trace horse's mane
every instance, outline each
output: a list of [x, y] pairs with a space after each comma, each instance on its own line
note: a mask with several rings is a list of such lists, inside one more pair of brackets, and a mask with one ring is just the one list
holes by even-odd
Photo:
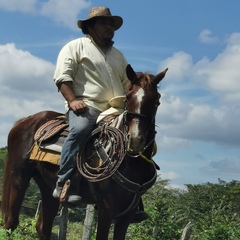
[[[143, 87], [148, 89], [149, 86], [153, 84], [155, 84], [153, 80], [155, 76], [152, 74], [148, 72], [137, 72], [138, 79], [139, 81], [140, 79], [139, 84], [141, 84], [141, 82], [144, 78], [145, 82], [145, 87]], [[131, 84], [137, 84], [137, 81], [135, 81]], [[157, 88], [158, 90], [158, 85]]]

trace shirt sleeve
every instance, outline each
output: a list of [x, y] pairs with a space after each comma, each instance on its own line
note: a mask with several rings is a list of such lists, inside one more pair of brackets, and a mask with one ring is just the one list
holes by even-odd
[[63, 47], [59, 53], [57, 60], [56, 66], [53, 79], [56, 85], [58, 85], [63, 82], [72, 81], [73, 81], [74, 78], [76, 74], [78, 63], [77, 58], [77, 54], [76, 56], [77, 51], [73, 49], [77, 48], [76, 47], [76, 45], [74, 42], [70, 42]]
[[122, 80], [123, 78], [122, 83], [125, 94], [127, 93], [130, 87], [131, 82], [130, 81], [127, 76], [126, 72], [126, 68], [128, 64], [128, 63], [125, 57], [123, 55], [123, 59], [124, 69]]

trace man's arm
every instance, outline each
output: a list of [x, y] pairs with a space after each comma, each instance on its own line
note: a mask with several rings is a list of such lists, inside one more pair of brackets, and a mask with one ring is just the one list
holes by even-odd
[[79, 113], [85, 112], [87, 110], [87, 106], [84, 101], [76, 99], [76, 97], [73, 88], [73, 83], [70, 81], [66, 81], [68, 82], [61, 82], [58, 86], [59, 89], [63, 96], [66, 100], [68, 102], [69, 106], [74, 112]]

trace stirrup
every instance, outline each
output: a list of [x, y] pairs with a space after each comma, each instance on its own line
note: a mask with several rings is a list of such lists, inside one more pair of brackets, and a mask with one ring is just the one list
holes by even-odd
[[61, 192], [60, 197], [60, 203], [63, 205], [69, 205], [67, 204], [74, 205], [80, 205], [82, 201], [82, 200], [81, 196], [77, 195], [68, 195], [69, 190], [71, 183], [71, 181], [69, 180], [67, 180], [64, 185]]

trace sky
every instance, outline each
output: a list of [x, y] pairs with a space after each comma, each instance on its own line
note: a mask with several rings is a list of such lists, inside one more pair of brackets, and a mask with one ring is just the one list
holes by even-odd
[[57, 56], [61, 48], [69, 41], [83, 36], [81, 30], [77, 28], [77, 19], [86, 19], [91, 6], [106, 6], [110, 8], [113, 15], [118, 15], [123, 18], [124, 24], [115, 34], [114, 39], [115, 45], [124, 55], [135, 71], [148, 72], [156, 74], [167, 67], [170, 69], [158, 88], [161, 94], [161, 104], [157, 112], [156, 123], [158, 151], [154, 159], [161, 169], [159, 173], [162, 179], [169, 179], [171, 186], [181, 188], [187, 184], [218, 183], [219, 178], [225, 181], [240, 180], [240, 123], [240, 31], [239, 18], [240, 0], [234, 0], [195, 0], [152, 0], [148, 1], [140, 0], [121, 1], [99, 0], [86, 1], [82, 0], [0, 0], [0, 143], [0, 147], [7, 147], [7, 135], [16, 120], [44, 110], [64, 111], [64, 101], [53, 82], [53, 75]]

